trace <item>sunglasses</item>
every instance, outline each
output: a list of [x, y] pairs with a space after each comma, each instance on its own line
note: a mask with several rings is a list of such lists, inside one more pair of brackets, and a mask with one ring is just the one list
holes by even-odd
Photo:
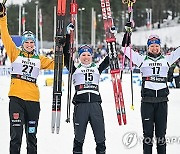
[[30, 31], [25, 31], [21, 34], [24, 35], [33, 35], [35, 34]]
[[160, 40], [159, 36], [157, 35], [150, 35], [148, 39], [149, 40]]

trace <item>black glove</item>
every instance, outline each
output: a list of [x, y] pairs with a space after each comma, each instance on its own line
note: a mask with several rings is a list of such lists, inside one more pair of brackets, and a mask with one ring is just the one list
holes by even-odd
[[131, 22], [127, 22], [125, 26], [125, 28], [126, 32], [131, 33], [132, 33], [133, 23]]
[[122, 42], [122, 47], [125, 47], [126, 45], [126, 47], [130, 45], [131, 41], [131, 33], [126, 32], [124, 35]]
[[117, 33], [117, 28], [114, 26], [110, 28], [110, 32], [114, 34], [114, 37]]
[[0, 18], [5, 16], [6, 14], [6, 9], [4, 4], [2, 3], [0, 3]]
[[71, 23], [70, 22], [66, 28], [66, 34], [70, 34], [70, 32], [74, 30], [74, 25]]
[[64, 37], [60, 39], [58, 38], [57, 37], [59, 44], [64, 45], [65, 45], [66, 41], [66, 37]]

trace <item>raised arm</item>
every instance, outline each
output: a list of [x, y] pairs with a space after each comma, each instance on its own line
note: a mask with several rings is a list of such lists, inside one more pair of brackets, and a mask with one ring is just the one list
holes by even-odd
[[[130, 44], [130, 35], [126, 32], [124, 35], [122, 43], [122, 49], [121, 49], [124, 54], [130, 59], [131, 56], [132, 58], [132, 62], [138, 66], [139, 68], [142, 63], [144, 59], [144, 56], [143, 56], [136, 52], [129, 46]], [[132, 54], [132, 56], [129, 55]]]
[[2, 11], [6, 9], [5, 8], [4, 4], [2, 4], [0, 3], [1, 4], [0, 7], [1, 16], [0, 17], [0, 24], [1, 38], [4, 46], [6, 50], [7, 54], [10, 59], [11, 63], [12, 62], [16, 59], [19, 54], [20, 51], [17, 48], [10, 35], [8, 31], [7, 22], [7, 18], [6, 14], [2, 14]]
[[54, 68], [54, 59], [50, 59], [50, 58], [44, 56], [40, 56], [41, 64], [41, 69], [53, 70]]
[[[63, 49], [64, 57], [64, 63], [67, 69], [69, 70], [69, 60], [70, 56], [69, 47], [70, 43], [69, 45], [70, 41], [70, 35], [68, 34], [66, 34], [66, 40], [65, 45]], [[72, 71], [73, 73], [76, 68], [74, 65], [74, 60], [73, 62], [73, 69]]]
[[178, 47], [178, 48], [170, 53], [170, 55], [166, 55], [166, 58], [170, 66], [171, 65], [176, 61], [176, 60], [180, 58], [180, 47]]
[[102, 71], [106, 69], [109, 65], [109, 57], [107, 55], [105, 58], [99, 66], [99, 68], [98, 68], [100, 75], [102, 72]]

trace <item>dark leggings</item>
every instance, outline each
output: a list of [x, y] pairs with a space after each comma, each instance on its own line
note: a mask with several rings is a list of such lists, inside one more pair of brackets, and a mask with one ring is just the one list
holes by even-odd
[[144, 137], [143, 144], [143, 154], [152, 154], [153, 139], [154, 129], [155, 127], [155, 131], [157, 150], [157, 154], [166, 154], [166, 141], [165, 137], [167, 125], [167, 108], [168, 110], [167, 102], [153, 103], [148, 103], [142, 102], [141, 105], [141, 112], [143, 128], [143, 133]]
[[73, 152], [74, 154], [79, 153], [77, 154], [83, 153], [82, 147], [84, 142], [86, 131], [87, 125], [89, 122], [92, 128], [96, 144], [96, 154], [105, 154], [106, 149], [105, 142], [105, 133], [104, 120], [102, 108], [100, 103], [99, 102], [95, 102], [93, 103], [80, 103], [76, 105], [75, 104], [74, 111], [73, 119], [74, 125], [74, 132], [75, 134]]
[[15, 97], [10, 97], [9, 107], [10, 127], [10, 138], [11, 136], [10, 145], [10, 154], [20, 154], [22, 139], [24, 125], [25, 127], [26, 138], [27, 144], [27, 154], [37, 154], [37, 139], [36, 137], [38, 122], [40, 110], [40, 106], [39, 102], [25, 101], [19, 98]]

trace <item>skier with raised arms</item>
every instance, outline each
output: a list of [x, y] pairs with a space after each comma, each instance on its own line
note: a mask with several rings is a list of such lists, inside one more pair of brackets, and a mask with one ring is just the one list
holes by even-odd
[[41, 69], [54, 69], [54, 60], [48, 58], [44, 56], [38, 55], [35, 48], [36, 40], [35, 35], [31, 31], [27, 31], [23, 32], [22, 37], [22, 43], [20, 48], [17, 48], [15, 44], [12, 40], [9, 34], [7, 24], [7, 18], [5, 10], [6, 10], [4, 4], [0, 3], [0, 22], [1, 38], [12, 66], [11, 79], [10, 90], [8, 95], [10, 100], [9, 105], [10, 130], [10, 154], [20, 154], [22, 140], [23, 130], [25, 125], [26, 140], [27, 142], [27, 154], [37, 154], [37, 138], [36, 136], [38, 124], [40, 109], [39, 96], [40, 98], [39, 90], [37, 84], [36, 85], [37, 78]]
[[143, 143], [143, 154], [152, 154], [153, 139], [154, 133], [154, 127], [155, 129], [155, 134], [157, 141], [157, 154], [166, 154], [166, 141], [165, 137], [167, 125], [167, 120], [168, 104], [167, 106], [169, 91], [167, 84], [167, 75], [169, 68], [180, 56], [180, 47], [179, 47], [169, 55], [163, 55], [161, 48], [161, 41], [158, 35], [150, 35], [147, 41], [148, 50], [147, 51], [147, 55], [141, 55], [129, 47], [131, 42], [132, 23], [128, 22], [125, 27], [126, 31], [123, 38], [122, 45], [122, 50], [129, 59], [132, 53], [132, 62], [139, 67], [142, 74], [142, 81], [141, 98], [142, 96], [141, 105], [141, 114], [144, 138]]
[[[100, 75], [104, 69], [105, 70], [109, 65], [109, 58], [108, 56], [104, 59], [100, 65], [95, 64], [92, 60], [93, 54], [93, 50], [89, 45], [85, 44], [81, 46], [80, 46], [78, 50], [79, 60], [80, 58], [80, 64], [76, 67], [73, 61], [72, 76], [73, 83], [75, 87], [75, 94], [72, 101], [74, 105], [73, 124], [74, 122], [74, 133], [75, 135], [74, 139], [73, 154], [81, 154], [83, 153], [83, 149], [82, 149], [85, 137], [87, 125], [89, 121], [92, 128], [95, 139], [96, 145], [96, 154], [105, 154], [106, 149], [105, 142], [105, 135], [104, 120], [103, 113], [101, 105], [101, 101], [102, 102], [99, 90], [99, 83]], [[64, 62], [67, 68], [69, 67], [69, 58], [70, 54], [68, 52], [64, 52]], [[73, 25], [69, 24], [67, 27], [67, 31], [69, 32], [73, 29]]]

